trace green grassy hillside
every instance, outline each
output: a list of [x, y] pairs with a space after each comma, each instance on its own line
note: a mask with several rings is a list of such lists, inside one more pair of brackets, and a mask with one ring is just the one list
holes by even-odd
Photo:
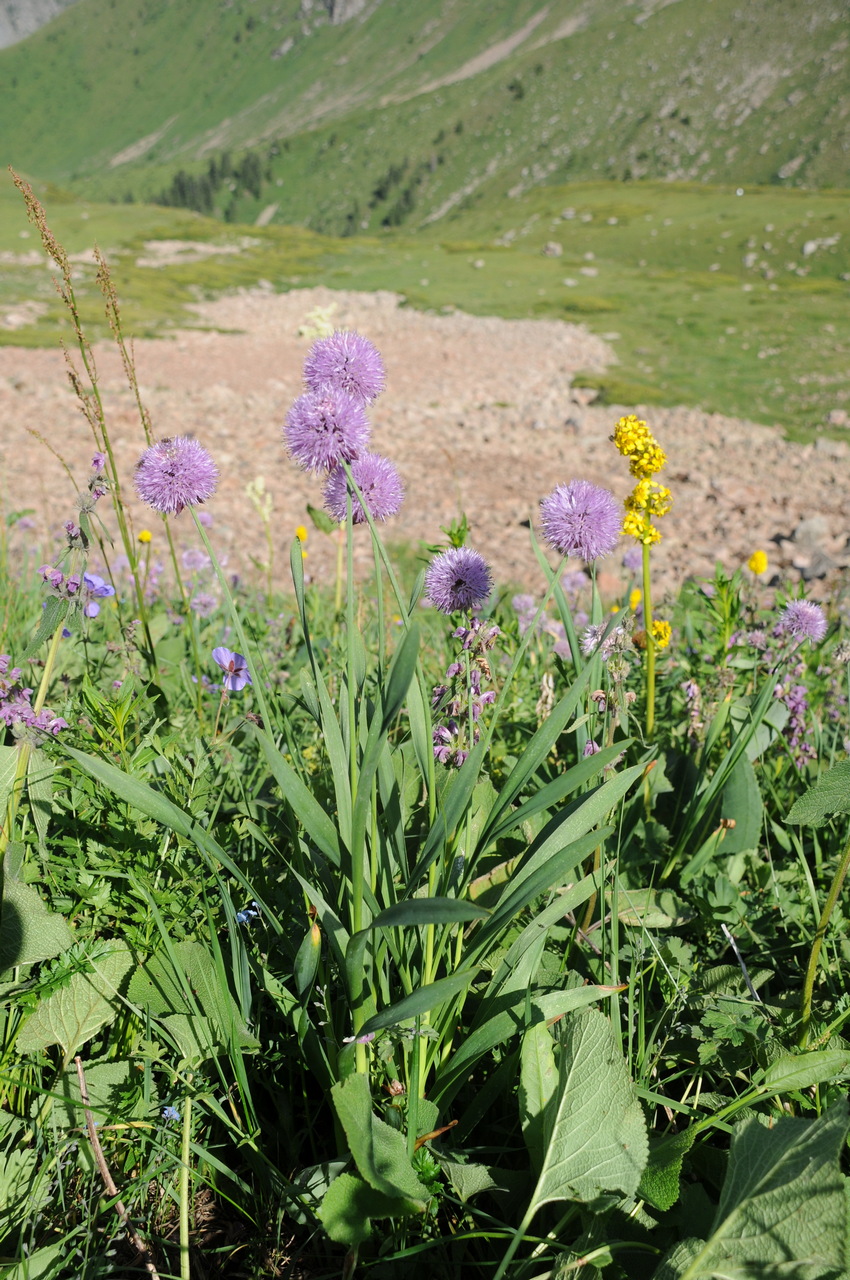
[[[421, 225], [485, 191], [498, 195], [574, 180], [654, 178], [742, 184], [850, 186], [850, 79], [846, 3], [803, 0], [720, 0], [624, 3], [620, 0], [479, 0], [378, 0], [349, 21], [334, 25], [317, 0], [81, 0], [72, 9], [22, 44], [0, 52], [0, 154], [4, 162], [70, 185], [91, 198], [152, 199], [162, 194], [238, 221], [299, 222], [341, 235], [390, 224]], [[172, 185], [181, 169], [183, 189]]]

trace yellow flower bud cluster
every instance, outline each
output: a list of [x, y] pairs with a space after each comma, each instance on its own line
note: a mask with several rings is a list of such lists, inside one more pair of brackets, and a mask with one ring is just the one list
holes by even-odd
[[655, 619], [652, 623], [651, 631], [655, 644], [658, 649], [666, 648], [670, 642], [672, 631], [671, 624], [666, 620]]
[[760, 549], [753, 552], [747, 562], [747, 566], [754, 575], [759, 576], [765, 573], [768, 567], [768, 558], [766, 553]]
[[644, 421], [631, 414], [620, 419], [616, 425], [612, 439], [620, 453], [629, 459], [630, 471], [637, 480], [634, 490], [625, 501], [626, 514], [622, 531], [645, 545], [650, 545], [660, 541], [661, 535], [652, 522], [654, 518], [663, 517], [670, 509], [672, 502], [670, 490], [651, 478], [666, 464], [666, 456]]

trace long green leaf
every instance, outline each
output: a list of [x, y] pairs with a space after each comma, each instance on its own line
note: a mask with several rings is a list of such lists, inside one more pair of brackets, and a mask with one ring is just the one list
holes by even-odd
[[366, 1021], [361, 1028], [359, 1035], [368, 1034], [417, 1017], [443, 1004], [468, 987], [475, 977], [477, 970], [467, 969], [455, 973], [419, 988], [388, 1008], [381, 1011]]
[[261, 747], [269, 768], [296, 816], [303, 826], [308, 838], [337, 868], [341, 864], [341, 854], [337, 829], [332, 820], [294, 770], [283, 757], [281, 752], [267, 734], [256, 726], [249, 725]]
[[371, 924], [372, 929], [408, 925], [423, 925], [433, 923], [445, 923], [485, 918], [491, 913], [487, 910], [463, 899], [435, 897], [404, 900], [387, 908], [374, 918]]
[[440, 811], [428, 834], [419, 857], [406, 885], [406, 893], [412, 896], [431, 864], [439, 855], [454, 831], [465, 815], [477, 783], [486, 745], [483, 738], [473, 748], [464, 764], [455, 774], [443, 793]]

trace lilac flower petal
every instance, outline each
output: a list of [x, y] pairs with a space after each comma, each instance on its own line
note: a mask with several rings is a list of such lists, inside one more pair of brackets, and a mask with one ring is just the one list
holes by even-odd
[[432, 561], [426, 573], [425, 588], [427, 596], [436, 608], [447, 614], [461, 610], [467, 610], [482, 602], [489, 596], [491, 589], [491, 580], [489, 567], [481, 554], [470, 547], [452, 547], [436, 556]]
[[306, 470], [329, 471], [343, 461], [351, 461], [361, 453], [369, 442], [370, 428], [362, 403], [339, 389], [328, 387], [318, 391], [311, 391], [298, 398], [289, 411], [284, 428], [284, 437], [290, 453], [295, 461]]
[[541, 516], [543, 536], [550, 545], [562, 555], [578, 556], [586, 562], [591, 562], [611, 552], [619, 539], [622, 523], [619, 505], [610, 491], [583, 480], [574, 480], [570, 484], [559, 486], [541, 502]]
[[368, 339], [353, 331], [339, 331], [316, 342], [307, 356], [304, 367], [304, 381], [311, 391], [319, 391], [327, 387], [335, 388], [364, 403], [368, 404], [375, 400], [385, 386], [385, 371], [380, 353]]
[[[393, 463], [382, 455], [365, 453], [351, 463], [352, 476], [364, 499], [372, 519], [384, 521], [397, 513], [403, 500], [404, 492], [403, 482]], [[341, 523], [346, 518], [348, 483], [344, 468], [338, 465], [330, 474], [326, 483], [324, 497], [325, 508], [334, 519]], [[352, 490], [352, 517], [355, 524], [366, 523], [366, 518], [361, 503]]]
[[212, 650], [212, 657], [225, 673], [222, 683], [223, 688], [233, 691], [239, 691], [252, 682], [245, 657], [222, 646]]
[[214, 493], [219, 475], [218, 469], [209, 453], [195, 439], [180, 436], [165, 439], [147, 449], [137, 465], [134, 478], [135, 487], [140, 498], [154, 509], [164, 514], [179, 514], [185, 507], [197, 505], [209, 499]]

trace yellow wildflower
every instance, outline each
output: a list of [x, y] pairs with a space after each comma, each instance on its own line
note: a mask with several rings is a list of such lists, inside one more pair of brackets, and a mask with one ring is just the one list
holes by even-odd
[[295, 535], [302, 543], [308, 540], [308, 529], [303, 525], [298, 525], [295, 530]]
[[672, 631], [671, 624], [667, 621], [655, 619], [652, 624], [652, 634], [657, 648], [662, 649], [667, 647], [670, 642]]
[[620, 453], [624, 456], [629, 457], [644, 450], [648, 445], [655, 443], [652, 433], [647, 427], [646, 422], [632, 414], [619, 419], [616, 425], [612, 439]]
[[636, 587], [630, 592], [628, 604], [631, 611], [636, 611], [642, 599], [642, 592], [640, 588]]
[[643, 544], [650, 545], [660, 542], [661, 534], [651, 523], [648, 517], [640, 511], [629, 510], [624, 518], [623, 527], [623, 535], [631, 536]]
[[152, 539], [152, 532], [146, 529], [142, 529], [138, 535], [138, 541], [143, 544], [149, 544]]
[[629, 455], [630, 459], [630, 472], [637, 477], [648, 477], [661, 470], [666, 463], [666, 455], [654, 439], [650, 439], [643, 448]]
[[763, 550], [759, 549], [754, 552], [747, 561], [747, 566], [754, 575], [759, 576], [765, 573], [768, 567], [768, 558], [766, 554]]

